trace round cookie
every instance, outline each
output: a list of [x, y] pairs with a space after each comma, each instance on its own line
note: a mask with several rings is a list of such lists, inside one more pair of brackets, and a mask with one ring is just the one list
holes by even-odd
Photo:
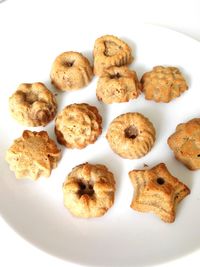
[[176, 127], [176, 131], [168, 138], [168, 144], [174, 153], [175, 157], [191, 170], [195, 170], [200, 169], [200, 118], [195, 118], [185, 123], [181, 123]]
[[64, 108], [58, 115], [56, 119], [55, 131], [57, 138], [58, 142], [64, 145], [68, 148], [76, 148], [81, 149], [95, 142], [102, 131], [102, 118], [99, 113], [96, 107], [84, 103], [82, 104], [72, 104]]
[[128, 67], [124, 66], [120, 67], [114, 67], [111, 67], [110, 68], [105, 70], [101, 77], [99, 79], [97, 86], [96, 92], [98, 100], [99, 100], [107, 104], [116, 103], [127, 102], [132, 99], [134, 99], [138, 97], [140, 93], [140, 84], [138, 80], [136, 72], [134, 71], [129, 70]]
[[151, 149], [155, 141], [155, 137], [156, 133], [153, 125], [146, 117], [139, 113], [127, 113], [119, 116], [114, 119], [109, 126], [106, 137], [112, 150], [120, 156], [124, 158], [131, 159], [136, 159], [142, 157], [148, 153]]
[[84, 163], [72, 169], [63, 185], [64, 200], [64, 204], [67, 209], [74, 215], [78, 217], [87, 218], [103, 216], [114, 203], [115, 183], [114, 177], [112, 173], [108, 170], [106, 166], [98, 164], [94, 165], [88, 163]]
[[95, 75], [101, 76], [102, 75], [104, 70], [112, 66], [121, 66], [130, 64], [133, 60], [131, 48], [123, 41], [120, 39], [112, 35], [106, 35], [97, 39], [95, 42], [93, 54], [94, 58], [94, 71]]
[[54, 141], [50, 139], [46, 131], [34, 132], [29, 131], [25, 130], [20, 138], [16, 139], [12, 145], [8, 150], [6, 154], [6, 160], [9, 164], [11, 170], [15, 172], [16, 178], [20, 179], [21, 178], [25, 178], [29, 179], [36, 180], [41, 176], [49, 177], [51, 173], [52, 169], [56, 168], [58, 160], [60, 159], [60, 151], [57, 147]]
[[54, 118], [56, 114], [57, 108], [56, 100], [53, 94], [46, 87], [43, 83], [38, 82], [33, 84], [24, 83], [19, 86], [16, 91], [9, 99], [9, 107], [12, 117], [14, 118], [21, 124], [32, 127], [43, 126], [47, 125]]
[[167, 103], [171, 101], [173, 99], [179, 97], [182, 93], [188, 89], [188, 86], [185, 79], [178, 68], [174, 67], [171, 67], [155, 66], [152, 71], [145, 73], [142, 77], [141, 81], [142, 87], [142, 91], [144, 92], [146, 100], [153, 100], [156, 102], [163, 102]]
[[93, 76], [93, 72], [88, 59], [80, 53], [76, 52], [65, 52], [61, 54], [55, 59], [55, 60], [52, 67], [50, 75], [52, 83], [54, 84], [56, 88], [63, 91], [74, 90], [79, 89], [87, 85], [91, 80]]

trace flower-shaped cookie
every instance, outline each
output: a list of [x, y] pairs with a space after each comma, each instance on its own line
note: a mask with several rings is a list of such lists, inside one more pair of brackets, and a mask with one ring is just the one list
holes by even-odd
[[26, 178], [34, 180], [38, 179], [41, 175], [46, 177], [50, 176], [52, 169], [56, 168], [58, 160], [60, 159], [60, 151], [57, 147], [54, 141], [50, 139], [46, 131], [37, 132], [33, 132], [25, 130], [20, 138], [16, 139], [12, 145], [8, 150], [6, 154], [6, 160], [9, 164], [11, 170], [15, 172], [16, 178]]
[[171, 175], [164, 163], [161, 163], [151, 169], [147, 170], [133, 170], [129, 172], [130, 179], [134, 187], [134, 194], [133, 199], [131, 204], [131, 208], [143, 212], [153, 212], [158, 216], [165, 222], [172, 223], [175, 219], [175, 210], [178, 203], [185, 197], [190, 193], [190, 189], [186, 185], [181, 182], [175, 177]]
[[146, 100], [153, 100], [157, 102], [163, 102], [167, 103], [171, 101], [173, 99], [179, 97], [182, 93], [188, 89], [188, 86], [185, 79], [178, 68], [174, 67], [171, 67], [155, 66], [152, 71], [145, 73], [142, 77], [141, 81], [142, 87], [142, 91], [144, 92]]

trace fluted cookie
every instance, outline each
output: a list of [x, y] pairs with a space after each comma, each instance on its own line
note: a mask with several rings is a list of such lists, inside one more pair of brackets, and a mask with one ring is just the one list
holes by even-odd
[[184, 123], [179, 124], [176, 128], [176, 130], [168, 139], [168, 143], [169, 147], [173, 150], [175, 157], [185, 165], [191, 170], [195, 170], [200, 169], [200, 118], [196, 118]]
[[30, 84], [24, 83], [19, 86], [16, 91], [9, 99], [9, 106], [11, 114], [19, 123], [30, 127], [43, 126], [47, 125], [56, 115], [57, 107], [56, 100], [53, 94], [46, 87], [43, 83], [38, 82]]
[[164, 163], [161, 163], [149, 170], [134, 170], [129, 172], [129, 175], [134, 188], [134, 194], [131, 206], [132, 209], [142, 212], [152, 212], [158, 216], [165, 222], [172, 223], [175, 219], [176, 211], [176, 207], [178, 203], [190, 193], [190, 189], [186, 185], [181, 182], [175, 177], [171, 175]]
[[36, 180], [41, 176], [45, 176], [46, 177], [50, 176], [52, 169], [56, 168], [58, 160], [60, 159], [60, 151], [57, 147], [54, 141], [50, 139], [46, 131], [34, 132], [29, 131], [25, 130], [20, 138], [16, 139], [12, 145], [8, 150], [6, 154], [6, 160], [9, 164], [11, 169], [15, 174], [18, 179], [22, 178], [26, 178]]
[[95, 142], [102, 131], [102, 118], [99, 113], [96, 107], [84, 103], [82, 104], [72, 104], [64, 108], [64, 110], [59, 113], [56, 119], [55, 131], [57, 138], [58, 142], [64, 145], [68, 148], [76, 148], [81, 149]]
[[152, 71], [145, 73], [142, 77], [141, 81], [142, 87], [142, 91], [144, 92], [146, 100], [153, 100], [157, 102], [165, 102], [165, 103], [169, 102], [173, 99], [179, 97], [182, 93], [188, 89], [188, 87], [187, 83], [185, 79], [178, 68], [174, 67], [171, 67], [155, 66]]
[[153, 125], [146, 117], [139, 113], [129, 113], [123, 114], [114, 119], [109, 126], [106, 137], [112, 150], [120, 156], [124, 158], [131, 159], [136, 159], [141, 157], [147, 154], [151, 149], [155, 141], [156, 134], [155, 129]]
[[63, 185], [64, 200], [64, 204], [67, 209], [74, 215], [78, 217], [87, 218], [103, 216], [114, 203], [115, 185], [115, 180], [113, 174], [108, 170], [106, 166], [98, 164], [94, 165], [87, 163], [79, 165], [72, 169]]
[[128, 102], [129, 100], [134, 99], [138, 97], [140, 93], [140, 84], [138, 80], [136, 72], [134, 71], [129, 70], [126, 66], [120, 67], [115, 67], [115, 66], [105, 70], [104, 71], [98, 82], [96, 92], [98, 100], [99, 100], [107, 104], [124, 102]]
[[56, 58], [53, 64], [50, 75], [52, 83], [54, 84], [56, 88], [63, 91], [74, 90], [79, 89], [87, 85], [91, 80], [93, 76], [93, 71], [88, 59], [80, 53], [76, 52], [64, 52]]
[[106, 35], [99, 38], [95, 41], [94, 49], [93, 53], [94, 57], [94, 73], [99, 76], [101, 76], [102, 75], [104, 70], [112, 66], [121, 66], [130, 64], [133, 60], [131, 48], [123, 41], [120, 39], [112, 35]]

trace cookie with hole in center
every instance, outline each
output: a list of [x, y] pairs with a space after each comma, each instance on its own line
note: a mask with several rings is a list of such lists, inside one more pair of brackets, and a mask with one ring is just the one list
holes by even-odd
[[132, 184], [134, 188], [134, 193], [131, 205], [131, 208], [137, 211], [144, 212], [151, 212], [159, 216], [161, 220], [165, 222], [170, 223], [174, 222], [176, 213], [176, 207], [178, 203], [186, 197], [190, 193], [190, 189], [186, 185], [180, 181], [170, 173], [164, 163], [160, 163], [151, 169], [147, 170], [133, 170], [129, 172], [129, 176], [131, 180]]
[[147, 72], [143, 75], [141, 80], [142, 90], [144, 92], [146, 100], [153, 100], [156, 102], [162, 102], [167, 103], [174, 99], [178, 97], [189, 88], [186, 81], [179, 69], [175, 67], [171, 67], [155, 66], [151, 71]]
[[140, 84], [138, 80], [136, 72], [134, 71], [129, 70], [128, 67], [124, 66], [122, 67], [111, 67], [108, 69], [106, 69], [99, 79], [98, 82], [97, 86], [96, 93], [98, 99], [106, 104], [119, 103], [123, 102], [127, 102], [132, 99], [136, 99], [139, 96], [140, 92]]
[[71, 52], [65, 52], [61, 54], [57, 57], [53, 63], [50, 75], [52, 83], [53, 83], [56, 88], [62, 91], [66, 91], [79, 89], [86, 86], [91, 80], [93, 76], [93, 73], [92, 68], [88, 59], [80, 53], [79, 52], [75, 52], [69, 51]]
[[168, 144], [174, 153], [175, 157], [181, 162], [188, 168], [191, 170], [196, 170], [200, 169], [200, 118], [195, 118], [185, 123], [181, 123], [176, 127], [176, 131], [168, 138]]
[[98, 111], [97, 107], [84, 103], [79, 104], [72, 104], [65, 107], [58, 115], [56, 119], [55, 126], [55, 131], [57, 138], [58, 142], [71, 149], [75, 148], [80, 149], [84, 148], [90, 144], [94, 143], [100, 135], [102, 131], [102, 118]]
[[20, 138], [16, 139], [8, 150], [6, 154], [6, 160], [9, 164], [11, 169], [15, 174], [17, 179], [27, 178], [28, 179], [37, 180], [40, 176], [49, 177], [51, 173], [52, 169], [56, 168], [56, 167], [61, 155], [61, 151], [57, 148], [56, 144], [53, 140], [49, 138], [47, 131], [34, 132], [27, 130], [25, 130]]
[[98, 217], [104, 215], [112, 206], [114, 202], [115, 186], [115, 180], [113, 174], [108, 170], [106, 166], [98, 164], [94, 165], [88, 163], [84, 163], [73, 168], [71, 172], [68, 175], [66, 180], [63, 185], [64, 203], [65, 207], [75, 216], [83, 218], [87, 218]]
[[112, 66], [120, 66], [129, 65], [133, 60], [131, 48], [123, 41], [117, 37], [112, 35], [104, 35], [96, 40], [95, 42], [93, 54], [94, 58], [94, 71], [95, 75], [101, 76], [103, 74], [104, 70]]
[[9, 107], [11, 115], [15, 119], [21, 124], [32, 127], [42, 126], [46, 126], [49, 122], [53, 120], [56, 114], [57, 110], [57, 105], [55, 97], [52, 93], [43, 83], [38, 82], [30, 84], [26, 83], [20, 84], [16, 91], [9, 99]]
[[131, 159], [136, 159], [145, 156], [152, 148], [155, 141], [156, 132], [154, 127], [152, 123], [143, 115], [139, 113], [134, 112], [126, 113], [119, 116], [112, 121], [109, 126], [106, 137], [112, 150], [120, 156], [124, 158]]

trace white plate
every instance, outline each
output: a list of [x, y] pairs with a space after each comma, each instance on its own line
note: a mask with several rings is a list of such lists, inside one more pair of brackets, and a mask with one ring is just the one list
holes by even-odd
[[[135, 60], [131, 67], [136, 70], [139, 76], [156, 65], [172, 65], [180, 67], [187, 78], [190, 86], [189, 90], [180, 97], [168, 104], [158, 104], [145, 100], [143, 94], [136, 100], [125, 104], [105, 105], [98, 102], [95, 95], [95, 91], [97, 79], [95, 77], [87, 88], [72, 93], [63, 93], [58, 95], [59, 110], [70, 103], [85, 102], [97, 106], [103, 117], [103, 133], [96, 143], [82, 150], [75, 150], [63, 149], [62, 160], [49, 179], [42, 178], [35, 182], [26, 180], [22, 181], [17, 181], [4, 160], [5, 152], [15, 138], [19, 137], [25, 128], [17, 124], [10, 116], [8, 110], [8, 98], [15, 90], [19, 83], [39, 81], [45, 82], [48, 87], [54, 90], [49, 81], [49, 71], [54, 58], [63, 51], [72, 50], [81, 51], [91, 59], [93, 46], [95, 39], [103, 34], [108, 33], [104, 25], [97, 30], [91, 27], [89, 34], [83, 34], [82, 28], [74, 30], [58, 23], [56, 19], [59, 15], [55, 15], [53, 22], [49, 19], [44, 38], [44, 27], [37, 27], [37, 34], [34, 33], [34, 22], [29, 21], [30, 33], [26, 27], [19, 27], [25, 25], [21, 18], [16, 21], [18, 28], [10, 34], [5, 30], [1, 34], [0, 65], [1, 78], [0, 83], [1, 92], [0, 105], [1, 127], [1, 141], [0, 160], [1, 168], [0, 191], [0, 211], [5, 220], [22, 236], [41, 249], [65, 260], [88, 265], [129, 266], [138, 266], [147, 265], [168, 261], [191, 252], [200, 247], [200, 217], [199, 213], [200, 203], [200, 186], [199, 171], [193, 172], [185, 168], [182, 164], [175, 160], [172, 153], [166, 143], [168, 136], [174, 131], [177, 124], [200, 115], [199, 109], [200, 85], [199, 71], [200, 53], [200, 46], [198, 42], [180, 34], [166, 29], [150, 26], [142, 27], [134, 31], [119, 25], [109, 33], [117, 35], [126, 41], [133, 49]], [[99, 163], [106, 164], [116, 177], [117, 184], [116, 199], [114, 205], [104, 217], [86, 220], [74, 218], [63, 206], [62, 184], [70, 170], [76, 165], [87, 161], [93, 163]], [[154, 215], [135, 212], [129, 206], [134, 192], [127, 174], [133, 168], [143, 168], [144, 163], [152, 166], [160, 162], [165, 162], [171, 172], [190, 187], [191, 195], [184, 199], [178, 207], [176, 221], [172, 224], [166, 224]], [[107, 126], [118, 115], [130, 111], [141, 112], [153, 122], [157, 131], [157, 137], [155, 145], [151, 152], [145, 157], [138, 160], [125, 160], [114, 154], [109, 147], [105, 137]], [[45, 128], [54, 140], [54, 121]], [[52, 27], [56, 38], [52, 38]], [[12, 29], [10, 23], [7, 28]]]

